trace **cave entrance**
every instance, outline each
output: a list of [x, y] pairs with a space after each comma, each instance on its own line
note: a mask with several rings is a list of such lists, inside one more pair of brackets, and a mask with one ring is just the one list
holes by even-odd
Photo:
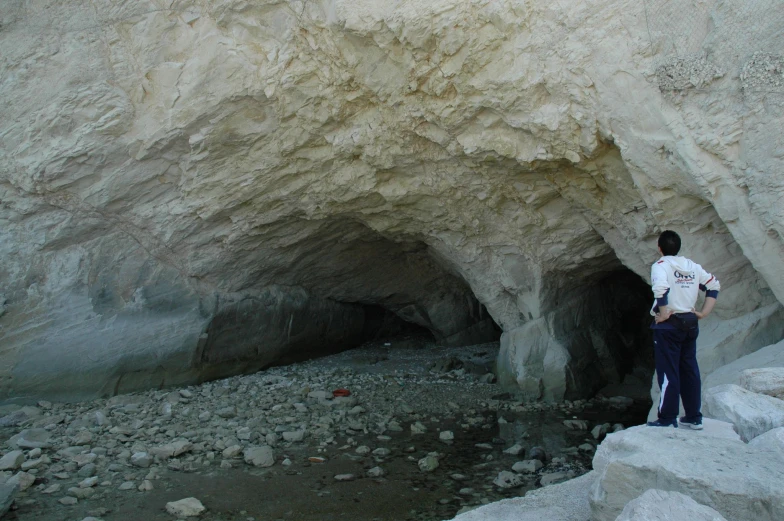
[[589, 395], [600, 394], [606, 397], [621, 396], [631, 398], [649, 408], [651, 378], [654, 372], [654, 365], [650, 309], [652, 298], [650, 286], [639, 276], [627, 268], [619, 268], [603, 276], [589, 290], [586, 297], [584, 327], [579, 327], [571, 345], [575, 350], [585, 352], [584, 347], [590, 346], [589, 352], [577, 371], [573, 371], [573, 398], [577, 394]]

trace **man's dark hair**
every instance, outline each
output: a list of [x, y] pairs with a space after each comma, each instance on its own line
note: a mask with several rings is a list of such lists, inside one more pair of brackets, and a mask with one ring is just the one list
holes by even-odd
[[661, 249], [663, 254], [666, 256], [673, 256], [677, 255], [681, 247], [681, 240], [679, 236], [675, 231], [667, 230], [660, 234], [658, 241], [658, 245]]

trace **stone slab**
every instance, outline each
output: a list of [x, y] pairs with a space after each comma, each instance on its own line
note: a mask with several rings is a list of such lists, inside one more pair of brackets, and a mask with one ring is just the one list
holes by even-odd
[[591, 494], [592, 521], [614, 521], [621, 513], [626, 504], [652, 488], [683, 493], [700, 503], [716, 510], [728, 519], [735, 521], [779, 521], [784, 519], [784, 454], [758, 450], [740, 441], [708, 435], [686, 429], [654, 428], [642, 426], [609, 435], [600, 446], [594, 458], [594, 468], [598, 475]]

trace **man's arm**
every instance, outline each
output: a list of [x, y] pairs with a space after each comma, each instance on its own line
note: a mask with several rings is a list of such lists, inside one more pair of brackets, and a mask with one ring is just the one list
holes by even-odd
[[703, 269], [699, 266], [700, 275], [699, 288], [707, 294], [701, 311], [695, 313], [698, 319], [704, 319], [711, 313], [716, 303], [720, 288], [720, 284], [718, 279]]
[[672, 314], [672, 310], [668, 308], [668, 295], [670, 288], [666, 269], [661, 261], [654, 264], [651, 269], [651, 275], [652, 289], [656, 300], [656, 304], [654, 308], [655, 313], [655, 322], [658, 323], [668, 320]]
[[701, 311], [695, 311], [695, 314], [699, 320], [706, 318], [710, 314], [714, 307], [716, 303], [717, 299], [713, 297], [706, 297]]

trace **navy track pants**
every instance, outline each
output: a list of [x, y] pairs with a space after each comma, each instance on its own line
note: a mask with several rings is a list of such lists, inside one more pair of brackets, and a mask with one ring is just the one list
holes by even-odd
[[658, 410], [658, 418], [663, 421], [671, 421], [677, 418], [679, 410], [679, 398], [682, 398], [686, 418], [701, 418], [701, 387], [700, 374], [696, 356], [696, 343], [697, 333], [690, 333], [676, 329], [653, 329], [655, 362], [658, 381], [661, 391], [661, 395]]

